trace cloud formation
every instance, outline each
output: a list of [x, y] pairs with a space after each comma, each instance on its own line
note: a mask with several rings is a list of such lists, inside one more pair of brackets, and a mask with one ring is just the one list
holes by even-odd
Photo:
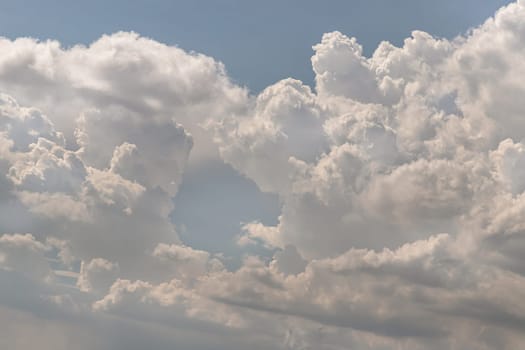
[[[231, 82], [223, 66], [212, 58], [171, 47], [129, 32], [106, 35], [89, 46], [61, 47], [57, 41], [38, 42], [32, 39], [0, 40], [0, 152], [0, 281], [9, 288], [0, 290], [0, 321], [11, 324], [0, 332], [0, 345], [5, 348], [88, 349], [182, 348], [187, 349], [411, 349], [516, 349], [522, 343], [525, 325], [525, 236], [525, 167], [523, 77], [525, 70], [525, 2], [519, 1], [500, 10], [481, 26], [454, 40], [438, 39], [417, 30], [400, 48], [383, 41], [371, 57], [364, 57], [358, 41], [338, 32], [324, 34], [311, 59], [317, 85], [313, 89], [292, 78], [280, 81], [255, 96]], [[227, 256], [185, 245], [170, 218], [188, 160], [192, 156], [200, 162], [223, 160], [265, 192], [276, 194], [282, 207], [277, 225], [239, 222], [237, 243], [245, 255], [239, 268], [230, 267]], [[94, 346], [86, 334], [101, 334]]]

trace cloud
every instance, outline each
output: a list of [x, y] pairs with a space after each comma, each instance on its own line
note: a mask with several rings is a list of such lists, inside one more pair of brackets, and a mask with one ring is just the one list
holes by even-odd
[[153, 251], [153, 257], [158, 260], [159, 268], [166, 270], [163, 274], [164, 278], [168, 276], [182, 280], [187, 284], [191, 285], [197, 279], [210, 273], [214, 273], [224, 269], [223, 263], [216, 257], [205, 251], [193, 249], [190, 247], [180, 245], [160, 243]]
[[113, 263], [104, 259], [96, 258], [87, 263], [82, 262], [80, 269], [80, 274], [77, 280], [77, 285], [80, 290], [87, 292], [95, 291], [96, 292], [103, 293], [107, 292], [109, 288], [118, 277], [119, 273], [119, 269], [118, 264]]
[[243, 173], [255, 181], [263, 191], [274, 192], [286, 191], [290, 184], [288, 180], [294, 169], [287, 163], [290, 157], [306, 160], [314, 160], [324, 149], [321, 107], [315, 104], [315, 97], [310, 88], [299, 81], [291, 79], [286, 79], [267, 88], [256, 98], [255, 105], [250, 115], [246, 116], [226, 118], [217, 122], [211, 120], [209, 127], [215, 130], [215, 140], [219, 146], [220, 153], [223, 158], [237, 169], [243, 169]]
[[46, 260], [46, 252], [50, 250], [49, 246], [36, 240], [34, 236], [30, 234], [4, 234], [0, 236], [0, 268], [9, 271], [17, 271], [34, 278], [41, 279], [51, 278], [52, 272]]
[[[326, 33], [315, 47], [312, 62], [316, 84], [313, 89], [295, 79], [283, 79], [254, 96], [230, 81], [223, 65], [209, 57], [168, 46], [132, 33], [107, 34], [90, 45], [64, 48], [57, 41], [0, 40], [0, 134], [0, 280], [9, 287], [0, 291], [0, 319], [11, 319], [27, 332], [27, 339], [0, 340], [8, 348], [33, 347], [36, 338], [43, 339], [41, 348], [67, 348], [71, 344], [90, 349], [85, 333], [105, 329], [94, 348], [181, 347], [191, 349], [244, 349], [250, 344], [264, 349], [456, 349], [519, 348], [525, 327], [523, 237], [525, 204], [522, 83], [525, 30], [525, 5], [521, 0], [502, 9], [481, 26], [454, 40], [438, 39], [417, 30], [399, 48], [383, 41], [371, 57], [364, 57], [358, 41], [339, 32]], [[282, 210], [275, 225], [256, 221], [240, 224], [237, 241], [242, 259], [238, 267], [228, 263], [231, 257], [185, 245], [170, 218], [188, 161], [217, 163], [219, 158], [265, 191], [277, 195]], [[205, 180], [214, 182], [213, 172]]]

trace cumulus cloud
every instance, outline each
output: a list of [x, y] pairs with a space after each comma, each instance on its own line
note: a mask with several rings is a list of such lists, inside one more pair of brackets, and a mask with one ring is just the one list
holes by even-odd
[[47, 278], [51, 276], [51, 270], [46, 260], [46, 252], [50, 250], [49, 246], [36, 240], [34, 236], [30, 234], [4, 234], [0, 236], [0, 267], [5, 270], [21, 272], [30, 276], [41, 278]]
[[[230, 81], [222, 64], [209, 57], [168, 46], [132, 33], [107, 34], [89, 46], [63, 47], [56, 41], [0, 39], [0, 154], [0, 278], [10, 288], [0, 291], [0, 320], [10, 318], [23, 325], [30, 335], [47, 339], [42, 348], [66, 347], [68, 341], [89, 349], [82, 333], [103, 324], [119, 332], [105, 332], [97, 347], [132, 348], [139, 337], [166, 349], [182, 343], [188, 349], [244, 349], [251, 338], [256, 348], [289, 349], [467, 349], [517, 348], [524, 341], [525, 313], [524, 225], [525, 205], [525, 157], [523, 116], [525, 17], [525, 3], [519, 1], [504, 8], [478, 28], [455, 40], [438, 39], [417, 30], [400, 48], [383, 41], [371, 57], [365, 57], [358, 41], [339, 32], [326, 33], [313, 48], [312, 64], [316, 83], [314, 89], [295, 79], [283, 79], [254, 96]], [[204, 251], [184, 244], [170, 218], [187, 163], [194, 155], [200, 162], [219, 157], [264, 191], [277, 195], [282, 209], [275, 226], [256, 221], [239, 224], [237, 243], [244, 259], [235, 267], [224, 254]], [[34, 342], [15, 340], [0, 344], [16, 349]], [[38, 331], [37, 325], [51, 320], [55, 328]]]
[[113, 263], [104, 259], [96, 258], [87, 263], [82, 261], [79, 276], [77, 280], [77, 285], [80, 290], [88, 292], [94, 291], [96, 292], [103, 293], [107, 292], [109, 288], [117, 279], [119, 275], [119, 269], [118, 264]]

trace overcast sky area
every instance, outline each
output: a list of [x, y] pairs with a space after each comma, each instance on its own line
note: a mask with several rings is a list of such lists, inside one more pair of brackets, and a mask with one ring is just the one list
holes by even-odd
[[0, 1], [0, 349], [140, 350], [145, 349], [209, 350], [277, 349], [316, 350], [520, 349], [525, 337], [525, 1], [428, 1], [424, 0], [286, 1], [88, 1]]

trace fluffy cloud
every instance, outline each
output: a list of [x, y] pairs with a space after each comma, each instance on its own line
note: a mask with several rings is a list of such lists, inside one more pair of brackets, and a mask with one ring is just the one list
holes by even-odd
[[77, 285], [80, 290], [88, 292], [96, 292], [103, 293], [107, 292], [109, 288], [118, 277], [119, 273], [119, 269], [118, 264], [113, 263], [104, 259], [96, 258], [87, 263], [82, 262], [79, 276], [77, 280]]
[[[524, 4], [516, 3], [510, 5], [468, 36], [451, 41], [436, 39], [425, 33], [415, 31], [400, 49], [383, 42], [371, 58], [363, 57], [361, 48], [357, 41], [337, 32], [324, 35], [322, 41], [314, 47], [313, 67], [316, 74], [316, 93], [309, 96], [310, 110], [317, 111], [319, 121], [310, 134], [321, 136], [310, 139], [312, 145], [323, 145], [320, 152], [309, 158], [287, 151], [293, 144], [293, 135], [280, 127], [281, 136], [261, 134], [254, 140], [243, 130], [258, 130], [261, 115], [256, 108], [250, 119], [242, 118], [242, 124], [221, 124], [217, 132], [223, 158], [241, 172], [255, 181], [262, 190], [276, 192], [284, 203], [277, 227], [257, 231], [279, 231], [270, 238], [280, 246], [291, 244], [307, 257], [330, 257], [354, 247], [381, 249], [385, 245], [392, 248], [412, 240], [424, 238], [436, 232], [458, 232], [458, 219], [470, 212], [475, 203], [486, 200], [499, 190], [495, 175], [515, 194], [523, 191], [519, 180], [520, 158], [519, 144], [511, 148], [509, 144], [520, 140], [516, 130], [523, 129], [518, 125], [509, 125], [520, 98], [514, 98], [510, 104], [502, 99], [519, 95], [521, 84], [509, 80], [518, 75], [522, 64], [511, 45], [516, 46], [522, 31], [518, 30]], [[282, 90], [278, 95], [281, 100], [288, 96], [286, 86], [281, 82], [268, 88], [259, 98], [269, 91]], [[490, 82], [509, 76], [504, 88], [498, 89]], [[283, 115], [290, 115], [288, 104], [279, 101]], [[283, 185], [272, 187], [262, 181], [281, 181]], [[487, 107], [495, 98], [499, 98], [497, 108]], [[287, 97], [290, 105], [299, 106], [294, 98]], [[277, 147], [281, 150], [276, 157], [269, 157]], [[476, 61], [467, 66], [463, 63], [467, 58]], [[501, 64], [493, 64], [489, 57], [500, 60]], [[503, 89], [511, 89], [504, 96], [499, 92]], [[266, 155], [264, 160], [256, 161], [261, 154]], [[477, 64], [484, 56], [489, 61]], [[490, 36], [491, 46], [483, 38]], [[513, 55], [504, 55], [508, 49]], [[254, 168], [254, 161], [261, 169]]]
[[50, 250], [49, 246], [36, 240], [34, 236], [30, 234], [3, 234], [0, 238], [0, 268], [9, 271], [17, 271], [30, 276], [41, 278], [47, 278], [51, 277], [52, 272], [46, 260], [46, 253]]
[[254, 180], [263, 191], [269, 191], [284, 192], [290, 185], [289, 181], [293, 168], [288, 163], [290, 157], [311, 161], [315, 159], [324, 149], [321, 108], [315, 102], [315, 96], [310, 89], [299, 81], [287, 78], [264, 90], [256, 99], [255, 104], [249, 115], [232, 117], [224, 119], [211, 125], [216, 131], [215, 140], [218, 144], [222, 157], [237, 169], [241, 169], [249, 177]]
[[[64, 348], [73, 343], [87, 350], [86, 332], [108, 327], [94, 348], [135, 348], [147, 344], [169, 349], [175, 344], [190, 349], [242, 349], [255, 342], [255, 348], [290, 349], [464, 349], [519, 348], [525, 323], [524, 217], [525, 213], [523, 95], [525, 4], [520, 0], [504, 8], [466, 36], [450, 41], [415, 31], [400, 48], [384, 41], [370, 58], [365, 57], [357, 40], [338, 32], [326, 33], [315, 47], [312, 62], [316, 83], [315, 90], [294, 79], [285, 79], [252, 96], [229, 80], [223, 65], [204, 55], [190, 53], [129, 33], [107, 34], [89, 46], [62, 47], [55, 41], [40, 42], [30, 39], [0, 39], [0, 96], [0, 279], [8, 288], [0, 290], [0, 320], [13, 319], [27, 331], [28, 339], [0, 340], [2, 346], [15, 349], [34, 346], [31, 337], [43, 338], [42, 348]], [[240, 224], [237, 240], [243, 259], [238, 267], [222, 253], [204, 251], [184, 244], [170, 218], [189, 157], [202, 163], [219, 157], [266, 192], [278, 195], [282, 210], [275, 226], [256, 221]], [[48, 329], [37, 326], [52, 321]]]

